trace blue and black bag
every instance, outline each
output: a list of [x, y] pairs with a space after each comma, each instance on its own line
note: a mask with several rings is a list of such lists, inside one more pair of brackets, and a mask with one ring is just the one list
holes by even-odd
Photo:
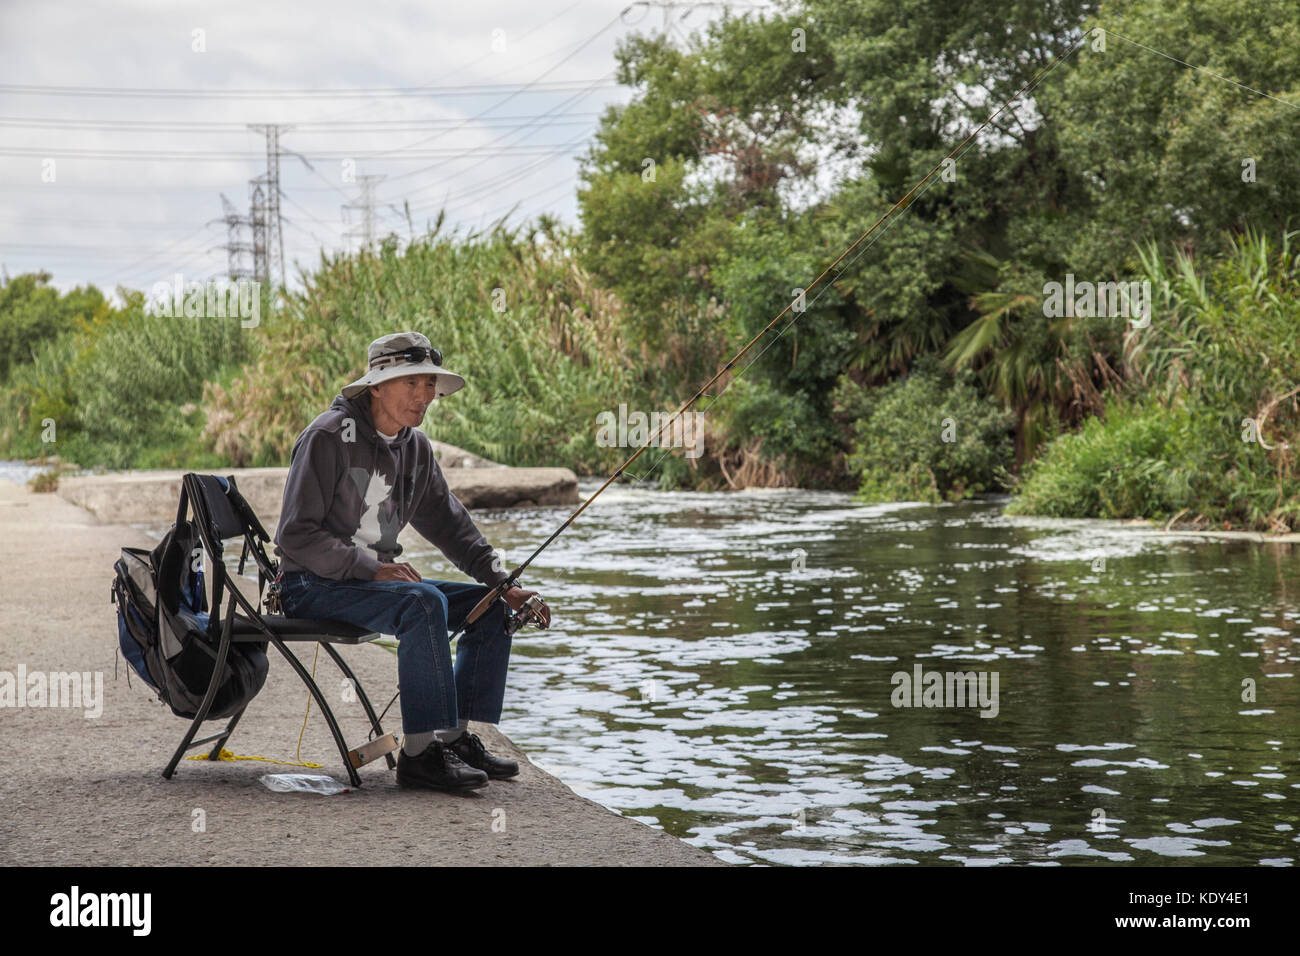
[[[210, 625], [202, 562], [203, 553], [197, 528], [184, 518], [187, 503], [184, 491], [177, 521], [153, 551], [125, 547], [116, 565], [111, 598], [118, 608], [118, 645], [125, 660], [177, 716], [191, 718], [197, 714], [214, 672], [219, 637]], [[269, 668], [265, 642], [232, 644], [208, 719], [232, 716], [242, 710], [263, 687]]]

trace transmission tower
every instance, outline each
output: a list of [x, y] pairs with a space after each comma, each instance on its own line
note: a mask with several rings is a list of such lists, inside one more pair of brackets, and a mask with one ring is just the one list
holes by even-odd
[[269, 270], [267, 252], [268, 248], [267, 237], [267, 212], [265, 194], [258, 180], [250, 181], [250, 222], [252, 237], [253, 271], [255, 280], [269, 286]]
[[361, 194], [353, 201], [342, 206], [345, 225], [351, 225], [350, 214], [354, 211], [360, 211], [360, 227], [345, 231], [345, 237], [361, 239], [361, 248], [368, 249], [373, 246], [375, 235], [375, 185], [386, 177], [382, 175], [362, 175], [357, 177], [357, 183]]
[[240, 216], [235, 206], [223, 193], [220, 197], [224, 216], [211, 222], [225, 222], [227, 226], [227, 243], [223, 246], [219, 246], [227, 251], [228, 265], [228, 276], [231, 281], [255, 277], [254, 272], [248, 267], [246, 256], [253, 253], [255, 248], [253, 244], [242, 240], [242, 231], [254, 224], [251, 216]]
[[280, 212], [279, 159], [282, 152], [279, 143], [280, 133], [292, 127], [282, 124], [249, 124], [247, 128], [263, 133], [266, 139], [267, 161], [267, 172], [250, 183], [265, 185], [264, 244], [266, 263], [264, 281], [270, 282], [277, 274], [281, 288], [285, 285], [285, 271], [282, 221]]

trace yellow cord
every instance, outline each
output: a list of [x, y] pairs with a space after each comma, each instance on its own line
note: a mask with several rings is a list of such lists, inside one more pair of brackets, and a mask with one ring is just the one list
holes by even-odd
[[[309, 714], [312, 697], [309, 691], [307, 702], [307, 707], [302, 728], [299, 736], [296, 756], [297, 762], [281, 761], [259, 756], [250, 756], [236, 755], [223, 748], [220, 752], [217, 759], [222, 761], [253, 760], [269, 762], [282, 765], [297, 766], [312, 768], [321, 768], [321, 763], [301, 762], [301, 745]], [[314, 681], [320, 646], [317, 642], [311, 675]], [[205, 760], [210, 758], [204, 754], [189, 756], [185, 759], [193, 760]]]
[[[261, 756], [237, 755], [223, 748], [220, 752], [218, 759], [223, 761], [252, 760], [269, 762], [282, 765], [297, 766], [312, 768], [320, 768], [322, 764], [306, 762], [292, 762], [276, 760]], [[206, 754], [190, 755], [185, 759], [196, 760], [204, 760], [209, 759]]]
[[[309, 691], [304, 719], [298, 742], [297, 755], [297, 759], [301, 762], [301, 745], [303, 736], [309, 715], [312, 696]], [[320, 648], [320, 644], [316, 642], [311, 676], [314, 683], [316, 666]]]

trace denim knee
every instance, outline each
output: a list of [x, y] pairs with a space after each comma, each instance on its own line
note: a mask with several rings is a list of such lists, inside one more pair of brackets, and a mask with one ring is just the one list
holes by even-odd
[[434, 629], [440, 625], [446, 629], [448, 622], [448, 603], [446, 597], [433, 585], [411, 582], [402, 591], [404, 604], [423, 615], [430, 629]]

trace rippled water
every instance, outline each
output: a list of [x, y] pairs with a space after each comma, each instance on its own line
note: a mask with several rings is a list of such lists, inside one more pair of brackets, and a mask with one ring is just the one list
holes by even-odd
[[0, 480], [6, 480], [25, 483], [37, 474], [43, 471], [49, 470], [48, 467], [27, 464], [21, 461], [11, 460], [0, 460]]
[[[1293, 864], [1300, 850], [1297, 654], [1291, 635], [1300, 611], [1300, 562], [1293, 546], [1158, 535], [1107, 523], [1003, 517], [1000, 504], [860, 506], [843, 494], [819, 492], [669, 493], [611, 487], [529, 568], [523, 583], [542, 590], [555, 613], [553, 628], [517, 634], [503, 728], [536, 762], [586, 796], [736, 863], [808, 864]], [[895, 707], [894, 674], [980, 672], [997, 676], [997, 707]], [[478, 515], [478, 524], [515, 565], [556, 528], [571, 508]], [[454, 574], [439, 553], [408, 554], [431, 575]]]

